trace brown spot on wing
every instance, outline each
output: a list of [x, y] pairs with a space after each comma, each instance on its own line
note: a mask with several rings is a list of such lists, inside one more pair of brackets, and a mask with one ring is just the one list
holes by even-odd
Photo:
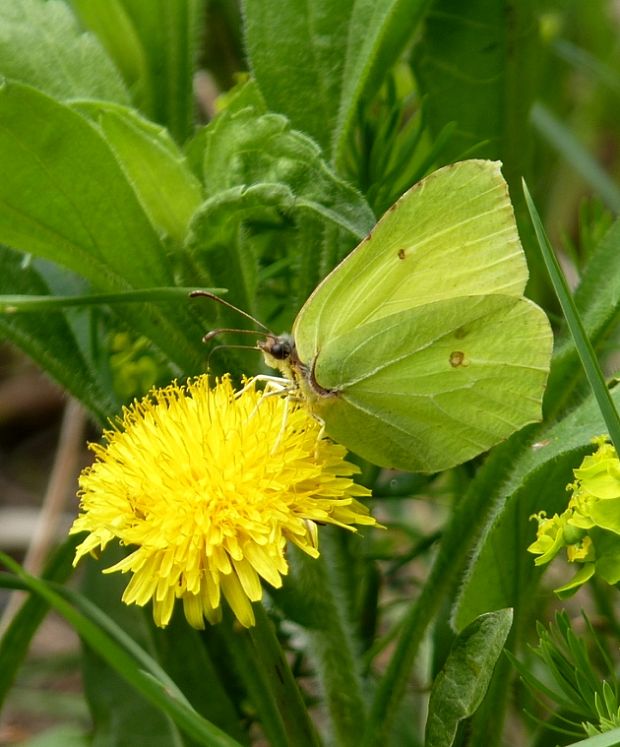
[[400, 248], [397, 254], [397, 255], [400, 260], [404, 260], [406, 256], [406, 251], [404, 248]]
[[449, 357], [449, 361], [450, 365], [454, 368], [466, 365], [465, 360], [465, 356], [464, 352], [460, 351], [453, 351]]

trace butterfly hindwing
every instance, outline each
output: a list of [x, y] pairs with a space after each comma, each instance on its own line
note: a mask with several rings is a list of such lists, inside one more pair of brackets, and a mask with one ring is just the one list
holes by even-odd
[[328, 341], [315, 358], [313, 373], [317, 386], [332, 393], [327, 396], [310, 396], [312, 407], [324, 421], [328, 434], [374, 464], [424, 472], [438, 471], [462, 462], [491, 447], [527, 423], [540, 419], [541, 399], [547, 374], [552, 339], [545, 314], [529, 300], [512, 296], [490, 295], [437, 301], [376, 320]]

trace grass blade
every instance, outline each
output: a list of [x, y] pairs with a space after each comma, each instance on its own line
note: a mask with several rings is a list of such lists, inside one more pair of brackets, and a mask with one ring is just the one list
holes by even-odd
[[594, 350], [585, 330], [566, 280], [544, 230], [542, 223], [525, 182], [523, 182], [524, 194], [543, 258], [572, 336], [588, 380], [599, 406], [607, 427], [609, 436], [616, 450], [620, 455], [620, 418], [613, 402]]
[[88, 601], [66, 588], [60, 594], [53, 586], [26, 573], [17, 563], [4, 553], [0, 553], [0, 560], [12, 571], [28, 590], [41, 597], [70, 623], [85, 642], [95, 650], [105, 661], [140, 692], [148, 700], [170, 716], [173, 721], [199, 744], [208, 747], [241, 747], [239, 743], [202, 717], [193, 709], [185, 697], [163, 670], [98, 608], [94, 608]]
[[187, 299], [194, 290], [207, 290], [214, 295], [221, 295], [227, 291], [222, 288], [209, 288], [161, 287], [111, 293], [97, 293], [85, 295], [65, 296], [37, 295], [0, 295], [0, 313], [37, 312], [61, 309], [72, 306], [83, 306], [122, 303], [150, 303], [172, 301], [177, 301], [181, 298]]

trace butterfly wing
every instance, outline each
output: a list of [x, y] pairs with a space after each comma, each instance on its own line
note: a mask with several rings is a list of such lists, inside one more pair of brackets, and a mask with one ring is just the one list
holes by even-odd
[[331, 395], [307, 393], [312, 406], [325, 423], [327, 434], [376, 465], [420, 472], [433, 472], [452, 467], [492, 447], [526, 424], [540, 419], [542, 395], [546, 381], [552, 341], [548, 320], [543, 312], [527, 299], [504, 295], [458, 297], [432, 302], [366, 324], [328, 341], [315, 359], [312, 380]]
[[522, 295], [527, 278], [527, 270], [506, 185], [498, 162], [469, 160], [439, 169], [409, 190], [381, 219], [369, 235], [316, 289], [301, 310], [294, 324], [293, 332], [300, 361], [309, 362], [325, 343], [357, 327], [404, 310], [457, 296], [491, 294]]

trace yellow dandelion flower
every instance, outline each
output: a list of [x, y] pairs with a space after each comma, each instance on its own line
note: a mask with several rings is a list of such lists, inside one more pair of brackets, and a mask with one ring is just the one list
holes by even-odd
[[70, 532], [89, 532], [77, 549], [75, 563], [85, 554], [98, 551], [114, 539], [134, 550], [105, 572], [121, 571], [133, 573], [122, 601], [144, 605], [152, 599], [155, 624], [164, 627], [170, 620], [176, 599], [181, 599], [188, 622], [196, 628], [221, 620], [221, 601], [224, 597], [242, 625], [249, 627], [255, 623], [251, 603], [262, 599], [261, 579], [278, 588], [288, 571], [285, 550], [288, 540], [313, 557], [318, 556], [317, 524], [334, 524], [354, 530], [353, 524], [376, 525], [376, 521], [356, 498], [369, 496], [371, 491], [353, 482], [357, 467], [345, 460], [346, 449], [322, 437], [321, 426], [303, 406], [279, 395], [267, 396], [249, 379], [241, 391], [235, 391], [228, 376], [211, 384], [205, 375], [180, 386], [176, 384], [155, 391], [126, 409], [113, 430], [105, 432], [105, 445], [91, 445], [97, 460], [80, 475], [80, 513]]

